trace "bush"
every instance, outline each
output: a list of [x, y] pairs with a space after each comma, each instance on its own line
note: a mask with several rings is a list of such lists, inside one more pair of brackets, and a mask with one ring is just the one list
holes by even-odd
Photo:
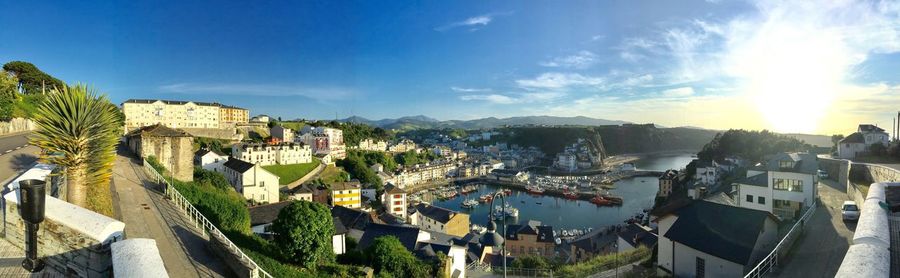
[[199, 167], [195, 167], [193, 175], [194, 182], [200, 184], [204, 186], [214, 187], [224, 191], [228, 191], [232, 188], [230, 184], [223, 174], [211, 171], [206, 170]]
[[420, 261], [410, 252], [404, 247], [396, 237], [392, 236], [383, 236], [375, 239], [374, 243], [367, 248], [365, 252], [370, 261], [372, 267], [381, 275], [390, 274], [391, 276], [404, 277], [432, 277], [431, 271], [430, 267]]
[[173, 185], [196, 209], [221, 230], [226, 231], [234, 231], [244, 233], [250, 233], [250, 217], [243, 198], [234, 191], [228, 191], [207, 185], [192, 182], [188, 183], [176, 181]]
[[333, 257], [332, 236], [335, 230], [330, 210], [322, 204], [304, 201], [295, 201], [281, 210], [277, 218], [272, 225], [272, 230], [275, 235], [275, 242], [286, 260], [300, 264], [309, 269], [314, 269], [318, 263], [332, 261]]
[[621, 266], [646, 259], [651, 256], [651, 250], [645, 247], [641, 247], [636, 249], [616, 254], [610, 254], [602, 256], [598, 256], [590, 259], [584, 262], [573, 265], [567, 265], [559, 268], [558, 273], [558, 277], [584, 277], [607, 270], [612, 269], [617, 265]]

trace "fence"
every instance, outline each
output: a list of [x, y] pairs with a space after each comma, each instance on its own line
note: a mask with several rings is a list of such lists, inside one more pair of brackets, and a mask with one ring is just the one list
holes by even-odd
[[225, 247], [234, 254], [239, 255], [239, 260], [244, 263], [248, 263], [253, 267], [253, 271], [258, 271], [258, 273], [253, 273], [251, 277], [265, 277], [270, 278], [274, 277], [264, 270], [229, 239], [214, 225], [191, 204], [172, 185], [145, 160], [143, 160], [143, 167], [148, 175], [156, 178], [157, 183], [165, 184], [164, 193], [173, 202], [190, 218], [192, 223], [194, 223], [196, 228], [200, 229], [204, 236], [208, 234], [223, 240]]
[[[553, 271], [550, 269], [543, 269], [521, 268], [516, 268], [506, 267], [506, 273], [508, 276], [525, 277], [554, 277]], [[504, 268], [501, 266], [490, 267], [494, 274], [502, 275], [504, 272]]]
[[755, 278], [764, 277], [771, 272], [778, 266], [779, 260], [783, 258], [790, 250], [793, 244], [799, 237], [803, 233], [804, 229], [812, 215], [814, 214], [817, 208], [818, 201], [816, 199], [803, 215], [791, 228], [784, 237], [767, 256], [760, 261], [753, 269], [744, 276], [746, 278]]

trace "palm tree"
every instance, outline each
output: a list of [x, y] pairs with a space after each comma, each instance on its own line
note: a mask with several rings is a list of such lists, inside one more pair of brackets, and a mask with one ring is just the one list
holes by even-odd
[[71, 203], [97, 211], [104, 210], [103, 208], [92, 207], [92, 202], [88, 198], [88, 191], [102, 192], [108, 189], [111, 176], [118, 136], [122, 127], [122, 122], [117, 113], [117, 107], [108, 101], [105, 95], [99, 95], [95, 89], [80, 85], [55, 89], [38, 108], [34, 118], [38, 128], [30, 140], [32, 144], [43, 149], [42, 159], [46, 162], [65, 167], [67, 181], [66, 198]]

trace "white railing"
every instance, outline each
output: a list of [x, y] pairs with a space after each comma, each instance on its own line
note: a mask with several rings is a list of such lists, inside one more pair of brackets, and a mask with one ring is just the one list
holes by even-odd
[[815, 199], [809, 208], [800, 219], [796, 222], [782, 239], [778, 243], [772, 251], [749, 272], [743, 277], [748, 278], [755, 278], [764, 277], [774, 270], [778, 265], [779, 259], [789, 251], [792, 245], [804, 229], [803, 227], [809, 223], [809, 220], [816, 210], [818, 202]]
[[143, 166], [148, 175], [156, 178], [156, 183], [161, 183], [166, 185], [164, 191], [167, 196], [188, 216], [194, 224], [196, 228], [200, 229], [205, 237], [208, 233], [210, 237], [214, 236], [224, 241], [226, 248], [230, 250], [233, 254], [238, 254], [240, 261], [247, 263], [253, 266], [254, 270], [260, 272], [252, 274], [252, 277], [265, 277], [270, 278], [274, 277], [264, 270], [229, 239], [185, 198], [172, 185], [145, 160], [143, 160]]

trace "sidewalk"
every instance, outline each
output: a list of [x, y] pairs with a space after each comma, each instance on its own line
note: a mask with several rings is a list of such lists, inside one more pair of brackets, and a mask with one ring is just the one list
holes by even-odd
[[15, 246], [4, 238], [0, 238], [0, 277], [67, 277], [51, 268], [47, 267], [41, 272], [32, 274], [26, 271], [22, 268], [21, 263], [24, 259], [25, 251]]
[[126, 224], [125, 233], [127, 238], [146, 238], [155, 239], [167, 271], [171, 277], [228, 277], [233, 276], [228, 268], [217, 255], [210, 252], [206, 245], [207, 239], [186, 218], [171, 202], [166, 200], [162, 194], [153, 190], [154, 184], [146, 178], [142, 166], [135, 163], [133, 159], [120, 153], [116, 159], [113, 177], [114, 202], [117, 207], [117, 217]]

